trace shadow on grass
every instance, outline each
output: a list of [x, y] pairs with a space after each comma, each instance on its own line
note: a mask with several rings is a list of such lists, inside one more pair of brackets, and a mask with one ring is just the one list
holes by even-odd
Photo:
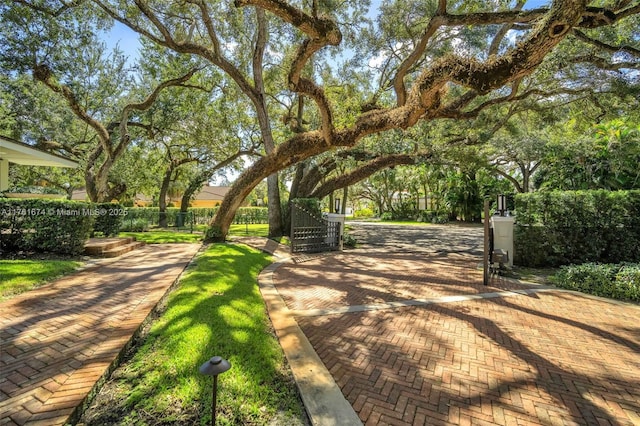
[[135, 424], [209, 424], [211, 417], [212, 378], [199, 375], [198, 367], [215, 354], [230, 360], [232, 369], [219, 377], [217, 424], [265, 424], [275, 417], [285, 418], [285, 424], [302, 424], [306, 422], [296, 388], [277, 340], [274, 336], [255, 280], [261, 269], [270, 262], [268, 256], [243, 246], [229, 245], [213, 245], [198, 257], [168, 301], [166, 309], [154, 323], [138, 350], [113, 375], [84, 418], [86, 425]]
[[44, 284], [49, 281], [66, 274], [72, 272], [80, 266], [81, 262], [70, 260], [0, 260], [0, 301]]

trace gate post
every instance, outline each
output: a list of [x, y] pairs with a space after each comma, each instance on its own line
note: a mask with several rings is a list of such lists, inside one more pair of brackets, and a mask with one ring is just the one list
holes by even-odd
[[513, 268], [514, 250], [514, 238], [513, 234], [515, 219], [513, 216], [492, 216], [491, 221], [494, 233], [494, 250], [502, 249], [508, 253], [508, 266]]
[[489, 231], [490, 233], [489, 224], [490, 219], [489, 216], [489, 200], [485, 198], [484, 205], [484, 241], [483, 264], [483, 284], [486, 286], [489, 282], [489, 252], [490, 248], [489, 245]]
[[343, 250], [343, 239], [345, 223], [345, 215], [333, 213], [329, 213], [326, 215], [329, 222], [339, 223], [338, 234], [338, 250], [341, 251]]

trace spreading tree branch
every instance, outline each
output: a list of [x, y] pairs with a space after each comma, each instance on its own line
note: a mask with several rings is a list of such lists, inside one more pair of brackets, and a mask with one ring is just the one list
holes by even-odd
[[418, 154], [393, 154], [381, 156], [372, 160], [348, 173], [336, 176], [326, 181], [310, 195], [314, 198], [322, 198], [328, 195], [334, 191], [357, 183], [383, 169], [400, 165], [409, 165], [416, 164], [431, 157], [433, 153], [427, 152], [423, 152]]
[[614, 46], [592, 38], [588, 36], [583, 32], [574, 28], [573, 34], [576, 38], [597, 48], [611, 53], [626, 52], [636, 57], [640, 57], [640, 49], [627, 45]]

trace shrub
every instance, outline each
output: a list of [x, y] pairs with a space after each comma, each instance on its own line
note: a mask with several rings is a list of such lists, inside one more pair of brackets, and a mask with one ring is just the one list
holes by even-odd
[[615, 192], [600, 190], [596, 191], [560, 191], [519, 194], [515, 197], [517, 222], [514, 241], [515, 263], [525, 266], [556, 266], [566, 264], [580, 264], [589, 262], [612, 263], [640, 261], [640, 191], [619, 191]]
[[264, 207], [240, 207], [237, 211], [234, 217], [233, 224], [264, 224], [268, 223], [268, 208]]
[[50, 252], [74, 255], [83, 252], [84, 244], [93, 228], [95, 218], [94, 207], [88, 203], [60, 200], [26, 199], [1, 199], [0, 204], [0, 227], [2, 234], [0, 245], [0, 250]]
[[414, 200], [410, 199], [404, 200], [393, 202], [392, 215], [393, 220], [401, 221], [410, 220], [415, 220], [419, 213], [416, 209], [416, 204]]
[[347, 233], [346, 232], [343, 236], [343, 244], [344, 246], [353, 248], [356, 247], [357, 243], [357, 241], [354, 237]]
[[39, 194], [49, 194], [60, 195], [64, 196], [67, 195], [65, 191], [57, 188], [52, 187], [34, 186], [21, 186], [17, 187], [13, 187], [6, 192], [16, 193]]
[[363, 208], [365, 209], [361, 209], [354, 212], [354, 218], [370, 218], [375, 216], [375, 214], [373, 210], [368, 208]]
[[204, 239], [205, 242], [213, 242], [220, 241], [222, 238], [222, 231], [219, 227], [213, 226], [211, 226], [206, 229]]
[[629, 264], [622, 266], [616, 275], [615, 282], [616, 283], [615, 287], [617, 295], [616, 298], [636, 301], [640, 301], [640, 265], [636, 264]]
[[392, 221], [393, 219], [393, 214], [390, 212], [384, 212], [380, 217], [381, 220], [384, 221]]
[[439, 213], [438, 215], [433, 217], [432, 222], [432, 223], [437, 224], [445, 224], [449, 222], [449, 217], [447, 213]]
[[420, 221], [429, 223], [440, 224], [448, 223], [449, 219], [447, 213], [443, 213], [435, 211], [427, 210], [423, 210], [420, 212], [419, 219]]
[[[180, 218], [181, 213], [179, 208], [167, 208], [165, 214], [168, 226], [189, 226], [193, 221], [193, 224], [208, 225], [211, 221], [217, 212], [218, 206], [213, 208], [188, 208], [188, 215], [183, 222]], [[253, 224], [268, 223], [268, 208], [264, 207], [242, 207], [237, 210], [233, 223], [236, 224]], [[127, 208], [127, 220], [145, 219], [149, 226], [158, 224], [160, 214], [157, 207], [136, 207], [132, 208]]]
[[95, 221], [92, 234], [101, 233], [105, 236], [117, 236], [120, 230], [123, 218], [127, 212], [122, 205], [115, 203], [99, 203], [93, 204], [92, 208], [96, 210]]
[[206, 225], [210, 223], [218, 209], [218, 207], [211, 208], [191, 208], [187, 209], [193, 214], [193, 220], [195, 224]]
[[147, 220], [143, 219], [134, 219], [130, 220], [126, 219], [128, 220], [124, 220], [120, 228], [120, 231], [125, 232], [144, 232], [148, 231], [149, 227]]
[[583, 292], [600, 296], [624, 300], [640, 301], [640, 264], [608, 264], [587, 263], [578, 265], [563, 266], [550, 280], [559, 287]]

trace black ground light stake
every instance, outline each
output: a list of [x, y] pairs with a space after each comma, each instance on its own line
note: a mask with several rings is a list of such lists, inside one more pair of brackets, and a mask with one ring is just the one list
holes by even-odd
[[215, 356], [200, 366], [199, 370], [201, 374], [211, 376], [213, 376], [214, 380], [213, 384], [212, 401], [212, 418], [211, 425], [215, 426], [216, 422], [216, 411], [217, 389], [217, 381], [218, 375], [227, 371], [231, 368], [231, 364], [226, 360], [219, 356]]

